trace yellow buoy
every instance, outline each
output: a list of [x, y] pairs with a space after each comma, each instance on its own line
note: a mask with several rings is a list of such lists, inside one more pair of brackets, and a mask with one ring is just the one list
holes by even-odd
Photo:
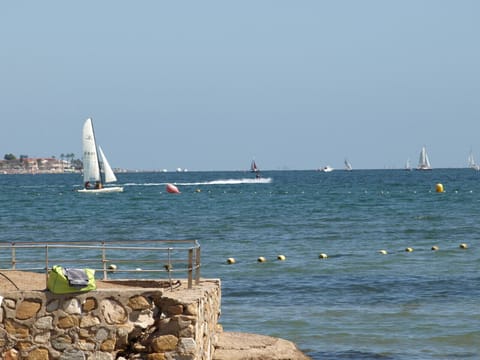
[[461, 243], [459, 247], [462, 249], [467, 249], [468, 247], [469, 246], [465, 243]]
[[439, 249], [439, 247], [435, 245], [436, 246], [432, 246], [431, 250], [434, 251], [440, 250]]
[[387, 251], [382, 249], [383, 250], [380, 250], [377, 252], [383, 255], [386, 255], [387, 253]]
[[409, 247], [408, 247], [404, 250], [407, 252], [413, 252], [413, 248]]
[[260, 262], [266, 262], [266, 258], [262, 256], [258, 258], [257, 261]]
[[321, 253], [319, 256], [320, 259], [324, 259], [328, 258], [328, 255], [324, 253]]
[[445, 192], [444, 191], [444, 188], [442, 184], [441, 183], [437, 183], [439, 184], [436, 184], [436, 192], [441, 193]]
[[228, 258], [227, 261], [228, 264], [235, 264], [235, 262], [236, 262], [234, 258]]
[[287, 260], [286, 259], [285, 255], [278, 255], [277, 259], [281, 261]]

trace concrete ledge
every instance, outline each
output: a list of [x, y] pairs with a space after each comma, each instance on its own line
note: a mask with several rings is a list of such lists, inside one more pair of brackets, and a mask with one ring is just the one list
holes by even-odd
[[223, 332], [218, 334], [218, 338], [215, 345], [215, 349], [212, 360], [310, 360], [310, 358], [301, 352], [294, 343], [283, 339], [267, 336], [247, 333], [231, 332]]

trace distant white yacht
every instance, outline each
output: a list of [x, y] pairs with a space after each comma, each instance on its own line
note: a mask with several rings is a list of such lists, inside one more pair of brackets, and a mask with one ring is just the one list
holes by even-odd
[[320, 171], [325, 172], [330, 172], [334, 170], [331, 166], [327, 165], [323, 167], [324, 168], [319, 169]]

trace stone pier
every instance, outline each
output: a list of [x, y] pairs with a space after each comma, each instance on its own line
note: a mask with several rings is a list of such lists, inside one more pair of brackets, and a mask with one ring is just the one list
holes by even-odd
[[116, 359], [177, 360], [308, 359], [293, 344], [285, 340], [251, 334], [233, 333], [224, 333], [219, 323], [221, 296], [221, 282], [217, 279], [203, 279], [190, 290], [184, 281], [178, 280], [174, 282], [147, 280], [97, 281], [97, 289], [86, 293], [54, 294], [45, 289], [45, 275], [28, 273], [13, 272], [8, 274], [11, 285], [4, 281], [0, 282], [1, 305], [0, 310], [0, 358], [6, 360], [111, 360]]

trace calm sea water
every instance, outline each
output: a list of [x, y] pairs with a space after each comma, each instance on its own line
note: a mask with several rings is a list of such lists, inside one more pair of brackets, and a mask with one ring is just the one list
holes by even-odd
[[[118, 175], [120, 184], [126, 187], [124, 193], [98, 195], [80, 194], [72, 190], [82, 183], [80, 175], [0, 175], [0, 241], [136, 240], [157, 239], [197, 239], [202, 246], [202, 277], [222, 279], [222, 309], [221, 322], [226, 331], [250, 332], [280, 337], [293, 341], [313, 359], [480, 359], [480, 228], [478, 223], [480, 212], [480, 173], [469, 169], [434, 170], [426, 172], [395, 170], [360, 170], [325, 173], [310, 171], [287, 171], [263, 172], [263, 183], [254, 182], [252, 174], [244, 172], [130, 173]], [[182, 193], [174, 196], [165, 192], [165, 183], [176, 183]], [[436, 183], [443, 183], [445, 193], [435, 193]], [[232, 256], [237, 260], [230, 266], [225, 261]], [[277, 261], [278, 254], [285, 255], [286, 261]], [[256, 262], [261, 255], [268, 260], [264, 263]], [[328, 254], [328, 259], [319, 259], [321, 253]], [[467, 250], [459, 248], [462, 243], [468, 244]], [[381, 249], [387, 250], [387, 255], [378, 254]], [[405, 252], [406, 247], [412, 247], [414, 252]], [[433, 245], [440, 247], [438, 251], [431, 251]]]

